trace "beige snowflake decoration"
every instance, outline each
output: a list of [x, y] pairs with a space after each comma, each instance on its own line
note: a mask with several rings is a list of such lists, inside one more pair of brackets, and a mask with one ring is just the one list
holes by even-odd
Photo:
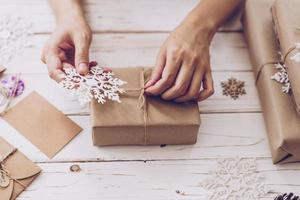
[[221, 85], [223, 89], [223, 95], [228, 96], [235, 100], [239, 98], [239, 96], [245, 95], [246, 93], [245, 86], [245, 82], [243, 81], [238, 80], [235, 78], [232, 77], [227, 80], [228, 81], [221, 82]]

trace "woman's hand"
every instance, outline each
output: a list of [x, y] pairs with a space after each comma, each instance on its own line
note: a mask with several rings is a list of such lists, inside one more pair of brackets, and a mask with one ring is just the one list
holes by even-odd
[[56, 28], [45, 45], [42, 54], [41, 59], [47, 66], [49, 72], [49, 76], [53, 79], [59, 82], [64, 74], [62, 68], [62, 63], [68, 63], [75, 67], [79, 73], [83, 75], [89, 72], [89, 49], [92, 38], [92, 33], [90, 28], [86, 21], [82, 12], [81, 13], [81, 8], [77, 10], [73, 8], [69, 8], [71, 9], [65, 14], [60, 13], [57, 17], [57, 26]]
[[168, 100], [174, 100], [178, 102], [182, 102], [192, 100], [196, 100], [201, 101], [211, 96], [214, 92], [210, 63], [209, 48], [211, 40], [216, 31], [233, 12], [243, 5], [244, 0], [201, 0], [201, 2], [192, 10], [179, 27], [176, 28], [170, 35], [162, 46], [158, 55], [156, 64], [150, 80], [146, 83], [145, 88], [146, 93], [153, 95], [161, 95], [162, 98]]
[[171, 33], [161, 48], [157, 58], [156, 64], [151, 78], [145, 86], [147, 94], [154, 95], [161, 95], [162, 98], [166, 100], [174, 100], [178, 102], [182, 102], [192, 100], [198, 100], [200, 101], [206, 99], [214, 93], [213, 83], [210, 64], [209, 48], [211, 37], [210, 30], [200, 28], [189, 21], [185, 21]]

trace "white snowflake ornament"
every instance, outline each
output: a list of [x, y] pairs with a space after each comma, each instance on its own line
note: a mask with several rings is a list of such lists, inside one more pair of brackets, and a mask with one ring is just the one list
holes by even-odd
[[24, 48], [31, 46], [31, 43], [29, 42], [29, 38], [32, 34], [32, 33], [31, 29], [33, 24], [29, 21], [24, 18], [17, 16], [16, 16], [5, 15], [0, 17], [0, 50], [1, 64], [8, 64], [14, 56], [18, 54], [19, 53], [21, 53]]
[[272, 76], [271, 75], [271, 79], [276, 81], [281, 84], [282, 84], [282, 92], [285, 93], [289, 93], [291, 89], [291, 85], [289, 79], [287, 71], [284, 65], [283, 65], [279, 63], [275, 65], [275, 66], [278, 71]]
[[208, 200], [256, 200], [268, 193], [268, 189], [264, 183], [264, 177], [259, 174], [257, 168], [257, 164], [255, 159], [227, 158], [229, 159], [219, 159], [215, 171], [212, 171], [209, 178], [203, 181], [200, 186], [209, 191]]
[[119, 95], [119, 93], [123, 93], [125, 91], [120, 87], [126, 83], [126, 82], [118, 78], [113, 78], [114, 74], [110, 71], [105, 71], [102, 67], [96, 66], [91, 68], [89, 74], [83, 76], [78, 73], [75, 68], [64, 68], [65, 74], [66, 74], [64, 78], [60, 83], [62, 87], [70, 91], [78, 100], [82, 106], [83, 106], [90, 102], [94, 98], [100, 103], [104, 104], [107, 99], [114, 101], [121, 102]]

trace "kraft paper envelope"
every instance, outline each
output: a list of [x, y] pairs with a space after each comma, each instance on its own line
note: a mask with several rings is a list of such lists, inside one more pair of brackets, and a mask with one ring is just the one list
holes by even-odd
[[0, 136], [0, 165], [1, 163], [0, 172], [0, 200], [13, 200], [17, 198], [39, 175], [41, 171], [41, 169], [20, 152], [11, 145]]
[[36, 92], [32, 92], [15, 106], [8, 111], [3, 118], [12, 126], [23, 135], [38, 148], [50, 158], [52, 158], [83, 129], [80, 127], [62, 113]]

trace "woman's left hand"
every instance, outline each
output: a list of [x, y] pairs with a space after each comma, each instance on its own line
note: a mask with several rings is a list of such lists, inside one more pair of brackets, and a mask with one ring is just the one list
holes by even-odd
[[150, 80], [145, 84], [145, 92], [149, 95], [161, 95], [162, 98], [166, 100], [173, 100], [177, 102], [183, 102], [193, 100], [203, 101], [214, 93], [213, 82], [211, 71], [210, 62], [209, 47], [212, 33], [208, 30], [199, 28], [202, 27], [189, 22], [184, 22], [172, 32], [162, 46], [157, 57], [157, 61]]

